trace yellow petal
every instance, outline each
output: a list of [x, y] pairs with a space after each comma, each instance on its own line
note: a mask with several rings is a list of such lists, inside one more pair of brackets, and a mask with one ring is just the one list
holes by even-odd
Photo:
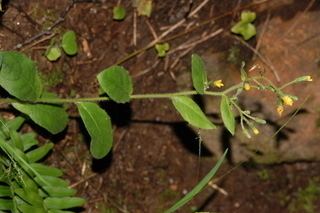
[[221, 81], [223, 80], [217, 80], [213, 82], [213, 85], [216, 87], [220, 88], [224, 86], [223, 82]]
[[285, 105], [292, 106], [293, 104], [293, 99], [289, 96], [286, 95], [282, 97], [282, 100]]
[[245, 83], [244, 86], [244, 90], [248, 91], [249, 89], [250, 91], [251, 87], [249, 83]]

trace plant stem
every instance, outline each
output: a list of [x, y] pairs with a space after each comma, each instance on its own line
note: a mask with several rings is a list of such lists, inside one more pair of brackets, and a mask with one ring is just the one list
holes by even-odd
[[[108, 101], [112, 100], [108, 97], [85, 97], [83, 98], [41, 98], [33, 102], [24, 102], [27, 103], [36, 103], [59, 104], [66, 103], [87, 102], [97, 102]], [[186, 91], [169, 93], [159, 93], [139, 94], [131, 95], [131, 100], [138, 99], [167, 99], [172, 98], [178, 96], [190, 96], [198, 94], [198, 92], [194, 90], [190, 91]], [[203, 95], [212, 96], [221, 96], [236, 90], [242, 87], [242, 83], [233, 86], [221, 92], [205, 91]], [[16, 99], [6, 98], [2, 98], [1, 100], [0, 98], [0, 103], [20, 103], [23, 102]]]

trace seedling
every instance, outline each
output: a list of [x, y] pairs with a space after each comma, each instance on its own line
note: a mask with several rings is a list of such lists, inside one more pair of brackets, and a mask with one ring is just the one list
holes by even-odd
[[254, 25], [251, 23], [256, 19], [256, 15], [254, 12], [248, 11], [243, 11], [241, 14], [241, 18], [239, 22], [238, 22], [231, 28], [231, 32], [235, 33], [236, 34], [240, 34], [243, 38], [244, 40], [248, 40], [254, 36], [256, 35], [256, 29]]
[[76, 35], [74, 31], [69, 30], [64, 33], [61, 39], [61, 43], [59, 44], [52, 40], [51, 44], [48, 48], [45, 54], [48, 60], [50, 61], [54, 61], [58, 60], [61, 56], [62, 55], [62, 51], [68, 55], [69, 56], [73, 56], [77, 54], [78, 50], [77, 42], [76, 39]]
[[169, 43], [164, 43], [160, 44], [156, 44], [155, 47], [155, 48], [157, 52], [158, 57], [165, 57], [167, 52], [168, 50], [169, 52], [170, 47]]
[[119, 21], [121, 21], [125, 19], [126, 15], [126, 10], [123, 6], [119, 5], [117, 7], [116, 5], [113, 9], [113, 19]]
[[[209, 82], [206, 73], [203, 60], [195, 53], [192, 57], [192, 79], [195, 90], [160, 94], [133, 94], [133, 85], [129, 73], [124, 67], [118, 66], [109, 67], [98, 74], [97, 79], [103, 91], [107, 96], [91, 98], [70, 98], [62, 99], [51, 93], [43, 91], [42, 85], [34, 63], [23, 54], [16, 52], [0, 52], [2, 64], [0, 75], [0, 85], [13, 97], [0, 100], [3, 102], [11, 103], [13, 107], [25, 114], [37, 124], [53, 134], [59, 133], [67, 126], [68, 120], [68, 116], [63, 105], [73, 103], [77, 106], [80, 116], [88, 130], [92, 140], [90, 150], [94, 158], [103, 158], [112, 149], [112, 126], [108, 114], [94, 102], [107, 101], [113, 101], [117, 103], [127, 103], [135, 99], [148, 99], [161, 98], [170, 99], [173, 105], [180, 114], [183, 119], [196, 128], [205, 129], [215, 129], [216, 127], [208, 117], [204, 114], [199, 106], [194, 102], [190, 96], [198, 94], [209, 96], [216, 96], [221, 97], [220, 108], [221, 118], [226, 128], [232, 135], [235, 134], [236, 125], [235, 118], [236, 113], [240, 118], [240, 125], [244, 133], [250, 138], [252, 134], [260, 134], [256, 124], [264, 124], [267, 122], [261, 118], [253, 116], [250, 111], [241, 109], [238, 103], [238, 98], [241, 93], [253, 89], [270, 91], [276, 95], [276, 111], [280, 116], [286, 107], [292, 106], [297, 97], [293, 95], [285, 93], [284, 90], [287, 86], [301, 82], [312, 81], [311, 76], [305, 76], [299, 77], [294, 80], [279, 87], [275, 85], [268, 79], [262, 76], [249, 76], [244, 69], [244, 63], [241, 69], [241, 82], [226, 89], [221, 91], [211, 91]], [[216, 79], [210, 86], [220, 88], [224, 86], [221, 79]]]

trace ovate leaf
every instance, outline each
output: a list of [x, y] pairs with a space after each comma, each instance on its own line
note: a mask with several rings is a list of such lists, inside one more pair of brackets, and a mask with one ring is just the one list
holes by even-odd
[[77, 104], [80, 115], [89, 134], [91, 138], [90, 149], [91, 153], [94, 158], [100, 159], [104, 157], [108, 154], [112, 147], [113, 139], [112, 126], [110, 118], [106, 112], [99, 107], [96, 103], [81, 102]]
[[76, 39], [76, 35], [74, 31], [69, 30], [63, 34], [62, 41], [62, 47], [66, 54], [70, 55], [74, 55], [77, 54], [78, 48]]
[[64, 130], [67, 125], [68, 121], [68, 115], [65, 111], [63, 107], [58, 105], [44, 104], [29, 104], [17, 103], [13, 103], [12, 106], [21, 112], [29, 116], [35, 123], [49, 131], [50, 133], [55, 134], [56, 134]]
[[120, 66], [113, 66], [111, 67], [106, 69], [101, 72], [97, 77], [98, 80], [100, 85], [104, 91], [105, 92], [109, 95], [111, 99], [118, 103], [122, 103], [129, 102], [133, 89], [131, 77], [126, 69]]
[[172, 102], [177, 111], [178, 111], [185, 121], [186, 121], [193, 126], [196, 127], [203, 129], [212, 129], [216, 128], [214, 124], [210, 121], [202, 111], [198, 105], [190, 98], [185, 96], [178, 96], [172, 98]]
[[225, 126], [232, 135], [234, 135], [235, 131], [235, 119], [234, 115], [232, 111], [232, 108], [230, 104], [229, 98], [226, 96], [222, 96], [220, 106], [220, 110], [222, 119]]
[[200, 56], [196, 55], [198, 54], [193, 54], [192, 57], [192, 79], [193, 85], [196, 90], [199, 94], [204, 94], [205, 91], [207, 87], [208, 82], [207, 77], [206, 71], [205, 70], [205, 66], [203, 61]]
[[18, 52], [10, 51], [0, 51], [0, 86], [2, 87], [10, 94], [21, 100], [28, 101], [33, 101], [40, 97], [42, 91], [42, 87], [39, 76], [37, 72], [37, 69], [33, 61], [31, 60], [23, 54]]
[[113, 9], [113, 19], [119, 21], [123, 20], [125, 18], [126, 14], [126, 10], [123, 6], [119, 5], [120, 6], [115, 6]]

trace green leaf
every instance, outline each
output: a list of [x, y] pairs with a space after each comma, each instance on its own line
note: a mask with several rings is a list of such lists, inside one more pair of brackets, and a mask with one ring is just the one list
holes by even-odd
[[13, 206], [13, 204], [12, 200], [6, 199], [1, 199], [0, 197], [0, 210], [12, 210]]
[[25, 151], [38, 144], [38, 141], [36, 139], [36, 134], [34, 132], [30, 132], [28, 133], [19, 135], [21, 136], [22, 143], [23, 141], [23, 151]]
[[240, 71], [241, 75], [241, 79], [242, 81], [246, 81], [248, 78], [248, 76], [244, 68], [245, 67], [245, 63], [246, 62], [242, 61]]
[[256, 29], [254, 25], [250, 23], [247, 23], [249, 24], [244, 25], [241, 31], [240, 32], [241, 35], [243, 36], [244, 40], [248, 40], [252, 37], [256, 35]]
[[38, 192], [33, 190], [29, 188], [15, 188], [14, 190], [15, 194], [17, 194], [20, 198], [29, 203], [35, 206], [41, 206], [43, 201]]
[[47, 143], [37, 148], [26, 153], [26, 156], [28, 160], [28, 162], [33, 163], [38, 161], [47, 155], [49, 151], [53, 148], [54, 144], [52, 143]]
[[98, 74], [97, 78], [99, 83], [101, 87], [108, 95], [113, 100], [118, 103], [123, 103], [128, 102], [130, 101], [130, 97], [133, 91], [132, 81], [130, 76], [127, 70], [124, 68], [120, 66], [113, 66], [104, 70], [100, 73]]
[[47, 212], [49, 213], [74, 213], [74, 211], [58, 210], [52, 209]]
[[8, 197], [12, 195], [11, 192], [11, 190], [9, 186], [1, 185], [0, 186], [0, 197]]
[[13, 119], [6, 121], [6, 125], [10, 130], [15, 131], [16, 131], [21, 127], [25, 120], [26, 119], [20, 116], [18, 116]]
[[44, 205], [49, 209], [65, 209], [77, 207], [83, 206], [85, 204], [85, 200], [81, 198], [74, 197], [70, 197], [56, 198], [49, 197], [44, 200]]
[[213, 129], [217, 127], [206, 117], [206, 116], [202, 111], [198, 105], [190, 98], [185, 96], [178, 96], [172, 98], [172, 102], [177, 111], [178, 111], [185, 121], [194, 126], [203, 129]]
[[113, 137], [112, 126], [110, 118], [106, 112], [100, 108], [97, 104], [93, 103], [85, 102], [81, 102], [77, 104], [80, 115], [89, 134], [91, 138], [90, 150], [93, 157], [99, 159], [103, 158], [108, 154], [112, 147], [113, 141]]
[[74, 196], [76, 194], [76, 190], [68, 187], [52, 186], [54, 187], [50, 186], [43, 186], [43, 189], [52, 197], [65, 197]]
[[126, 10], [123, 6], [119, 5], [120, 6], [115, 6], [113, 9], [113, 19], [119, 21], [124, 20], [126, 15]]
[[19, 133], [15, 131], [11, 130], [10, 131], [10, 140], [14, 145], [14, 147], [22, 151], [23, 149], [23, 142], [21, 138]]
[[167, 43], [156, 44], [155, 47], [155, 48], [157, 52], [158, 57], [165, 57], [167, 52], [170, 48], [170, 47], [169, 43], [165, 42]]
[[76, 39], [76, 35], [74, 31], [69, 30], [63, 34], [62, 40], [62, 44], [61, 45], [63, 49], [67, 55], [76, 55], [78, 50], [77, 42]]
[[21, 100], [28, 101], [33, 101], [39, 98], [42, 92], [42, 87], [38, 73], [34, 62], [27, 57], [23, 54], [18, 52], [8, 51], [0, 51], [0, 85], [10, 94]]
[[225, 158], [228, 151], [229, 150], [226, 150], [223, 155], [218, 161], [215, 165], [210, 171], [194, 188], [187, 194], [181, 199], [175, 203], [172, 207], [165, 211], [165, 213], [172, 213], [176, 211], [176, 210], [180, 208], [192, 199], [199, 193], [203, 190], [203, 189], [215, 175], [218, 170], [223, 162]]
[[25, 203], [23, 204], [19, 204], [18, 207], [19, 210], [24, 213], [46, 213], [47, 211], [42, 207], [37, 207], [29, 205]]
[[138, 15], [142, 15], [145, 16], [150, 17], [152, 12], [152, 0], [132, 0], [134, 1], [134, 5], [137, 9], [138, 13]]
[[[68, 187], [69, 183], [68, 181], [60, 178], [50, 176], [46, 176], [45, 175], [41, 176], [45, 181], [51, 185], [55, 186], [64, 187]], [[38, 184], [42, 186], [47, 186], [47, 184], [43, 182], [42, 181], [42, 180], [38, 178], [40, 177], [35, 177], [34, 179], [37, 183]]]
[[68, 121], [68, 115], [63, 107], [58, 105], [42, 104], [29, 104], [17, 103], [13, 103], [12, 106], [21, 112], [29, 116], [35, 123], [49, 131], [50, 133], [55, 134], [59, 133], [60, 132], [66, 128]]
[[46, 175], [55, 177], [59, 177], [63, 174], [61, 170], [57, 168], [44, 165], [45, 164], [35, 163], [31, 163], [30, 166], [37, 172], [41, 175]]
[[208, 83], [207, 76], [204, 63], [200, 56], [196, 55], [198, 54], [193, 54], [192, 57], [192, 77], [193, 85], [196, 90], [199, 94], [204, 94], [204, 93], [207, 88]]
[[241, 14], [241, 21], [244, 23], [249, 23], [253, 22], [256, 18], [256, 14], [255, 12], [247, 11], [243, 11]]
[[220, 104], [220, 110], [222, 119], [225, 126], [232, 135], [234, 135], [235, 131], [235, 119], [229, 99], [227, 96], [222, 96]]
[[61, 49], [59, 47], [55, 46], [50, 46], [47, 50], [45, 54], [46, 56], [49, 61], [54, 61], [58, 60], [61, 56]]
[[246, 40], [248, 40], [252, 37], [256, 35], [256, 29], [255, 27], [251, 22], [255, 21], [256, 15], [254, 12], [247, 11], [243, 11], [241, 14], [241, 20], [234, 25], [231, 29], [231, 32], [242, 35], [242, 37]]

